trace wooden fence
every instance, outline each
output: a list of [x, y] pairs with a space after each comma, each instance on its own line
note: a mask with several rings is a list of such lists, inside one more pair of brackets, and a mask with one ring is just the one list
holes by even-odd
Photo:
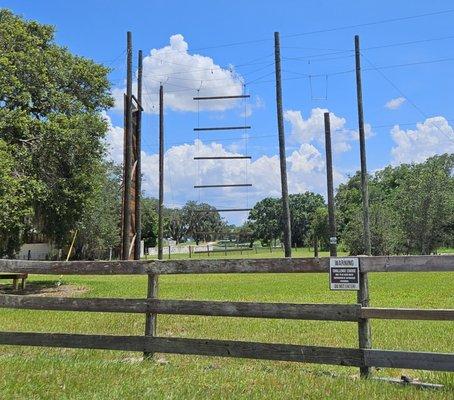
[[[356, 348], [340, 348], [222, 340], [156, 337], [156, 314], [166, 314], [266, 318], [357, 322], [360, 327], [369, 319], [390, 319], [454, 321], [454, 309], [421, 309], [364, 307], [360, 304], [303, 304], [207, 301], [157, 300], [157, 276], [163, 274], [248, 273], [327, 273], [329, 269], [329, 259], [296, 258], [292, 259], [194, 260], [153, 261], [59, 262], [8, 260], [0, 260], [0, 273], [56, 274], [62, 275], [148, 275], [148, 299], [43, 297], [19, 295], [0, 295], [0, 307], [5, 308], [44, 310], [106, 312], [143, 313], [146, 317], [145, 336], [90, 335], [85, 334], [0, 332], [0, 345], [16, 345], [139, 351], [149, 356], [155, 353], [171, 353], [291, 361], [359, 367], [362, 371], [371, 367], [382, 367], [450, 371], [454, 371], [454, 353], [442, 353], [382, 350], [360, 346]], [[367, 272], [413, 272], [454, 271], [454, 256], [394, 256], [390, 257], [360, 257], [360, 279], [367, 283]]]

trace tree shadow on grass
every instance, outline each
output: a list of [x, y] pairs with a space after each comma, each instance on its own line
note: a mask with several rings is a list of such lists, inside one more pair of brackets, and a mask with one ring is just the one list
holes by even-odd
[[55, 297], [61, 296], [68, 297], [86, 292], [88, 288], [66, 284], [58, 280], [34, 280], [32, 281], [27, 281], [25, 289], [23, 290], [19, 286], [19, 290], [14, 290], [13, 284], [0, 284], [0, 294], [17, 295], [29, 295]]

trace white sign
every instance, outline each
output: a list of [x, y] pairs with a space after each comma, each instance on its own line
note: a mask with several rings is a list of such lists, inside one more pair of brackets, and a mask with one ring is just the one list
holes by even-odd
[[359, 290], [359, 259], [355, 257], [344, 257], [340, 258], [330, 258], [330, 290]]
[[333, 245], [337, 245], [337, 237], [333, 236], [335, 237], [330, 237], [330, 244]]

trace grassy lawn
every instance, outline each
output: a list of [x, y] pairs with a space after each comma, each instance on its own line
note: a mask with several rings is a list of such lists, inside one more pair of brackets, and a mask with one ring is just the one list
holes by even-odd
[[454, 248], [444, 247], [442, 248], [440, 248], [436, 251], [440, 254], [450, 254], [454, 253]]
[[[227, 258], [231, 259], [250, 258], [280, 258], [284, 257], [284, 251], [280, 248], [272, 248], [272, 249], [265, 247], [257, 247], [253, 249], [241, 251], [226, 251], [228, 252], [220, 251], [210, 252], [209, 256], [206, 252], [192, 253], [191, 259], [222, 259]], [[314, 252], [313, 248], [303, 247], [305, 248], [292, 248], [292, 257], [296, 258], [309, 257], [314, 257]], [[173, 259], [189, 259], [188, 254], [171, 254], [169, 258], [168, 249], [165, 245], [163, 251], [163, 256], [164, 260]], [[445, 247], [437, 249], [437, 254], [454, 254], [454, 248]], [[327, 251], [319, 251], [319, 257], [329, 257], [329, 252]], [[341, 250], [338, 250], [338, 256], [346, 256], [349, 254]], [[152, 259], [157, 257], [148, 256], [144, 258]]]
[[[201, 252], [193, 253], [191, 257], [193, 259], [222, 259], [227, 258], [231, 259], [250, 258], [280, 258], [284, 257], [284, 251], [280, 248], [272, 248], [272, 249], [264, 247], [258, 247], [250, 250], [236, 251], [220, 251], [210, 252], [209, 256], [206, 252]], [[292, 257], [298, 258], [307, 257], [313, 257], [314, 253], [313, 248], [292, 248]], [[189, 259], [188, 254], [171, 254], [170, 258], [166, 247], [164, 245], [163, 252], [163, 257], [165, 260], [172, 259]], [[325, 251], [320, 251], [318, 256], [322, 257], [329, 256], [329, 252]], [[339, 250], [338, 255], [340, 256], [347, 254]], [[150, 259], [155, 257], [146, 257]]]
[[[141, 354], [98, 350], [74, 350], [0, 346], [0, 399], [269, 399], [383, 399], [454, 399], [454, 374], [392, 369], [377, 371], [375, 375], [399, 377], [403, 374], [426, 381], [446, 385], [444, 390], [421, 390], [374, 381], [357, 380], [358, 371], [354, 368], [279, 362], [171, 355], [157, 355], [155, 361], [141, 361]], [[329, 292], [326, 274], [237, 274], [229, 275], [160, 276], [160, 298], [250, 301], [350, 303], [356, 301], [352, 292]], [[212, 317], [158, 316], [158, 335], [163, 336], [244, 340], [311, 345], [357, 347], [357, 324], [345, 322], [289, 321]], [[126, 334], [141, 335], [144, 329], [143, 315], [13, 310], [2, 309], [0, 313], [1, 331], [22, 331]], [[370, 275], [371, 302], [375, 306], [437, 308], [454, 308], [454, 282], [450, 273], [389, 273]], [[454, 328], [450, 322], [375, 321], [371, 322], [374, 348], [448, 352], [454, 352]], [[66, 276], [63, 283], [87, 290], [76, 295], [85, 297], [146, 297], [146, 277]], [[32, 282], [54, 282], [58, 277], [32, 276]]]

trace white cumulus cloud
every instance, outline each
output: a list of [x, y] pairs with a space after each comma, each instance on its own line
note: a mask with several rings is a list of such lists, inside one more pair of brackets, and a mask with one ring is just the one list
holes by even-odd
[[[298, 143], [308, 143], [315, 142], [320, 144], [324, 144], [324, 113], [329, 111], [327, 109], [317, 108], [313, 108], [308, 118], [304, 119], [301, 111], [291, 110], [285, 111], [284, 116], [285, 120], [289, 122], [291, 126], [291, 135]], [[350, 150], [352, 141], [358, 140], [358, 134], [356, 130], [346, 128], [346, 119], [338, 116], [330, 112], [330, 121], [332, 140], [333, 151], [339, 153]], [[372, 132], [370, 125], [365, 124], [366, 137], [371, 136]]]
[[393, 159], [392, 162], [395, 164], [417, 162], [422, 162], [433, 155], [447, 153], [454, 153], [454, 131], [445, 118], [441, 116], [427, 118], [424, 122], [416, 124], [416, 129], [411, 129], [405, 130], [401, 129], [399, 125], [394, 126], [391, 131], [391, 136], [395, 144], [391, 151]]
[[107, 147], [107, 155], [108, 159], [118, 164], [123, 163], [123, 153], [124, 131], [123, 127], [113, 125], [110, 116], [103, 112], [103, 116], [106, 121], [108, 125], [108, 131], [105, 140]]
[[[196, 200], [205, 201], [218, 207], [239, 207], [252, 206], [257, 201], [267, 196], [279, 197], [281, 193], [280, 170], [278, 154], [269, 156], [264, 155], [252, 160], [208, 160], [198, 161], [194, 160], [194, 156], [238, 156], [244, 154], [225, 147], [217, 142], [205, 143], [197, 139], [193, 143], [178, 145], [169, 148], [165, 153], [165, 203], [170, 206], [181, 205], [190, 200]], [[287, 168], [290, 193], [299, 193], [307, 190], [325, 194], [326, 184], [325, 162], [324, 157], [317, 148], [310, 144], [304, 143], [296, 150], [290, 153], [287, 158]], [[148, 195], [157, 196], [158, 190], [158, 155], [142, 151], [142, 157], [143, 189]], [[107, 136], [111, 159], [117, 162], [122, 162], [123, 154], [123, 128], [110, 124], [110, 130]], [[251, 188], [196, 189], [192, 186], [199, 184], [218, 184], [221, 183], [252, 183]], [[335, 184], [340, 183], [345, 177], [335, 169]]]
[[[243, 85], [241, 76], [236, 73], [233, 67], [224, 68], [220, 66], [210, 57], [197, 54], [190, 54], [188, 44], [180, 33], [171, 36], [169, 45], [159, 49], [152, 49], [148, 55], [143, 58], [143, 99], [145, 112], [156, 113], [158, 109], [158, 95], [160, 83], [164, 85], [164, 102], [166, 107], [176, 111], [197, 111], [198, 107], [197, 101], [192, 98], [196, 96], [219, 96], [238, 95], [242, 93]], [[204, 100], [199, 102], [199, 109], [221, 111], [235, 107], [237, 102], [233, 100]], [[122, 109], [124, 88], [117, 88], [112, 91], [116, 101], [116, 109]]]
[[391, 99], [387, 103], [386, 101], [385, 107], [392, 110], [395, 110], [399, 108], [404, 104], [406, 100], [405, 97], [399, 97]]
[[252, 114], [254, 109], [260, 109], [265, 107], [265, 104], [262, 98], [258, 96], [255, 96], [255, 98], [253, 102], [246, 102], [243, 110], [240, 114], [241, 117], [250, 117]]

